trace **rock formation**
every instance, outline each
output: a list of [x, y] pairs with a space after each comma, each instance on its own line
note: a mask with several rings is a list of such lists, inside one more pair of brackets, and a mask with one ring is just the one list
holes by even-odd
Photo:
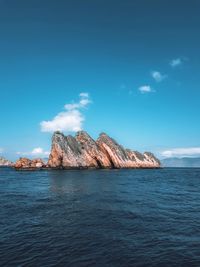
[[8, 160], [3, 157], [0, 157], [0, 166], [12, 166], [13, 163], [12, 162]]
[[52, 138], [52, 145], [51, 152], [49, 157], [48, 166], [51, 168], [77, 169], [86, 168], [160, 168], [160, 162], [152, 153], [146, 152], [143, 154], [129, 149], [125, 149], [114, 140], [104, 133], [103, 132], [95, 142], [85, 131], [79, 131], [74, 138], [72, 135], [65, 136], [59, 132], [55, 132]]
[[46, 164], [44, 163], [42, 159], [39, 159], [41, 158], [31, 160], [27, 158], [21, 158], [17, 161], [16, 162], [14, 166], [17, 169], [38, 169], [45, 168], [46, 166]]

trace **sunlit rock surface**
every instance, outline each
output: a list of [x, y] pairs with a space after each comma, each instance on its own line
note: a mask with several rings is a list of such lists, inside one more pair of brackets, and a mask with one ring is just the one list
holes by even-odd
[[96, 141], [91, 138], [85, 131], [79, 131], [74, 138], [72, 135], [65, 136], [59, 132], [55, 132], [52, 138], [52, 145], [51, 152], [49, 157], [48, 166], [52, 168], [63, 168], [67, 169], [76, 168], [78, 169], [83, 168], [159, 168], [160, 164], [159, 160], [150, 152], [146, 152], [142, 154], [136, 151], [133, 151], [129, 149], [125, 149], [114, 140], [104, 133], [102, 133]]
[[45, 163], [44, 163], [42, 159], [39, 158], [31, 160], [27, 158], [20, 158], [19, 161], [18, 159], [14, 165], [15, 168], [18, 169], [39, 169], [47, 167]]

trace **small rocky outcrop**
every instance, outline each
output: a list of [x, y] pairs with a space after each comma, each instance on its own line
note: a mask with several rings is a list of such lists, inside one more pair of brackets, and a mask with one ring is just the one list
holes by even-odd
[[39, 158], [31, 160], [32, 159], [24, 158], [20, 158], [19, 161], [18, 159], [14, 165], [15, 169], [38, 169], [45, 168], [46, 166], [46, 165], [43, 161], [43, 160]]
[[3, 157], [0, 157], [0, 166], [11, 166], [14, 164], [12, 162], [8, 160]]
[[86, 168], [159, 168], [160, 164], [159, 160], [150, 152], [145, 152], [144, 154], [124, 148], [106, 134], [102, 133], [96, 141], [91, 138], [85, 131], [79, 131], [74, 138], [72, 135], [65, 136], [59, 132], [55, 132], [52, 138], [52, 145], [51, 152], [49, 157], [48, 166], [52, 168], [77, 169]]

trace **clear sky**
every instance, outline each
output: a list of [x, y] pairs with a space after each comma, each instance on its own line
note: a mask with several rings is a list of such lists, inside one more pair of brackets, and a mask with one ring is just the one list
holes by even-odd
[[35, 156], [40, 154], [44, 156], [49, 151], [52, 132], [57, 128], [62, 129], [66, 134], [82, 128], [95, 138], [103, 131], [109, 134], [126, 147], [142, 151], [149, 150], [159, 155], [169, 156], [180, 155], [200, 155], [200, 1], [196, 0], [184, 1], [170, 0], [35, 0], [0, 0], [0, 127], [0, 154], [13, 160], [20, 155]]

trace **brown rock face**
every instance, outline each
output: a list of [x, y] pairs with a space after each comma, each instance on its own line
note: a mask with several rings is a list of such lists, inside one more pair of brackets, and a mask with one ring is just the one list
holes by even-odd
[[105, 168], [111, 168], [112, 166], [108, 155], [102, 151], [101, 147], [85, 132], [83, 131], [79, 132], [78, 132], [75, 138], [76, 138], [77, 142], [81, 145], [82, 151], [84, 155], [87, 159], [87, 162], [90, 163], [90, 161], [93, 161], [94, 166], [98, 168], [104, 167]]
[[52, 139], [52, 146], [51, 153], [49, 157], [48, 166], [52, 168], [63, 168], [67, 169], [74, 168], [156, 168], [160, 167], [160, 162], [153, 154], [146, 152], [142, 154], [138, 152], [126, 149], [125, 149], [114, 140], [104, 133], [103, 132], [95, 142], [85, 131], [81, 131], [77, 133], [75, 137], [70, 136], [65, 136], [59, 132], [55, 132]]
[[45, 163], [41, 160], [43, 159], [35, 159], [31, 160], [27, 158], [20, 158], [14, 165], [15, 168], [18, 169], [38, 169], [46, 167]]
[[49, 157], [48, 165], [51, 167], [58, 168], [102, 168], [100, 167], [108, 168], [112, 168], [109, 158], [103, 153], [101, 149], [95, 141], [85, 132], [82, 131], [77, 133], [75, 137], [70, 136], [65, 136], [61, 133], [56, 132], [53, 136], [52, 141], [52, 146], [51, 153]]

